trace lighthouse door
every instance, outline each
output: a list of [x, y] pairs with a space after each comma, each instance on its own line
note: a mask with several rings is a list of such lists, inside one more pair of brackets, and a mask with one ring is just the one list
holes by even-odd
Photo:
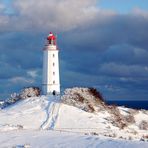
[[56, 95], [56, 91], [54, 90], [52, 94], [55, 95]]

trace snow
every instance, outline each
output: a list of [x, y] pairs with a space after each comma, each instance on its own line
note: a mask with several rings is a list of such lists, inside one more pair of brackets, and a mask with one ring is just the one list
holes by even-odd
[[138, 121], [146, 120], [148, 123], [148, 114], [146, 114], [141, 111], [138, 111], [140, 112], [136, 115], [135, 116], [137, 123], [136, 121], [137, 126], [140, 122]]
[[120, 111], [121, 114], [126, 116], [127, 115], [129, 114], [128, 109], [129, 108], [122, 107], [118, 107]]
[[0, 108], [1, 110], [1, 106], [5, 105], [4, 104], [4, 101], [0, 101]]
[[[79, 108], [61, 103], [60, 96], [42, 96], [40, 97], [34, 97], [18, 101], [18, 102], [4, 109], [0, 110], [0, 143], [1, 147], [23, 147], [25, 144], [32, 147], [95, 147], [128, 147], [132, 147], [138, 148], [143, 147], [148, 147], [148, 142], [139, 142], [143, 135], [148, 135], [147, 131], [141, 130], [137, 127], [142, 119], [148, 121], [148, 114], [141, 111], [134, 115], [137, 122], [124, 129], [120, 129], [112, 124], [111, 116], [110, 113], [104, 110], [98, 112], [92, 113], [87, 112], [80, 109]], [[121, 106], [119, 109], [121, 113], [127, 115], [130, 110]], [[129, 141], [130, 137], [133, 141]], [[107, 137], [113, 137], [111, 138], [105, 138]]]
[[26, 130], [28, 131], [2, 132], [0, 135], [0, 147], [4, 147], [9, 148], [13, 147], [20, 148], [26, 147], [41, 148], [50, 148], [48, 147], [57, 148], [95, 148], [99, 147], [104, 148], [118, 148], [122, 147], [131, 148], [131, 147], [138, 148], [146, 148], [148, 147], [148, 143], [144, 142], [135, 141], [115, 140], [110, 138], [100, 137], [88, 135], [84, 135], [72, 133], [68, 133], [55, 131], [47, 130], [49, 131], [43, 130], [45, 131], [38, 131]]

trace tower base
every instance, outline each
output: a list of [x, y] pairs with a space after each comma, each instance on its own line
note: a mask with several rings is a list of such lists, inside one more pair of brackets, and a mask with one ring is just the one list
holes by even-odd
[[55, 95], [59, 95], [60, 93], [60, 85], [56, 84], [58, 85], [54, 84], [56, 85], [51, 84], [53, 85], [47, 84], [43, 84], [42, 88], [43, 90], [43, 94], [46, 95], [52, 95], [50, 94]]

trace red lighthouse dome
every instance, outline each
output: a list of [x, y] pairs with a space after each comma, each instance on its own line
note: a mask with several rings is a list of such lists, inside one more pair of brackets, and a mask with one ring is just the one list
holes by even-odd
[[56, 37], [55, 36], [51, 31], [47, 37], [47, 41], [48, 39], [49, 44], [54, 45], [56, 45]]

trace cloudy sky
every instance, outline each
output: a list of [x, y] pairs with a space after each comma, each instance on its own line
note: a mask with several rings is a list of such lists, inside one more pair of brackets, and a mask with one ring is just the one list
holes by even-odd
[[0, 99], [5, 99], [13, 92], [17, 92], [25, 86], [37, 86], [41, 87], [42, 79], [42, 63], [43, 49], [46, 37], [50, 31], [56, 33], [58, 37], [58, 45], [60, 49], [60, 61], [61, 83], [62, 89], [69, 87], [78, 86], [94, 87], [101, 91], [106, 99], [111, 100], [148, 100], [148, 0], [64, 0], [0, 0]]

